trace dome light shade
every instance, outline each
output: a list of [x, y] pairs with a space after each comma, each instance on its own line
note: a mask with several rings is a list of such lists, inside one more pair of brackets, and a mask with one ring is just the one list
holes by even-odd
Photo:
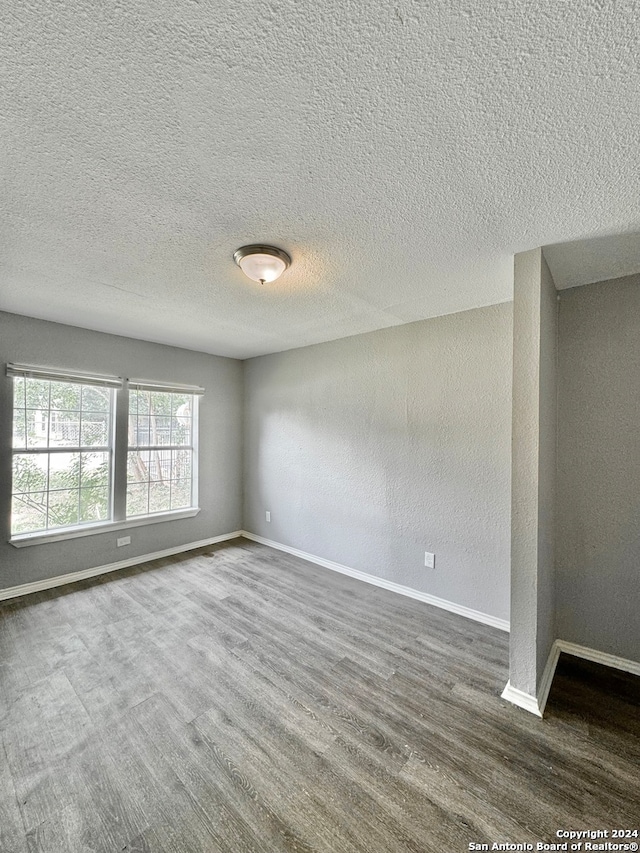
[[274, 281], [291, 265], [291, 258], [285, 251], [271, 246], [257, 244], [242, 247], [234, 253], [234, 260], [242, 270], [249, 278], [262, 284]]

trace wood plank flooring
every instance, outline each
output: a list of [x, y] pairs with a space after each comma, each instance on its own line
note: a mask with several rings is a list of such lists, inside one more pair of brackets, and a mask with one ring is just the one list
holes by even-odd
[[325, 851], [329, 853], [445, 853], [470, 849], [469, 844], [557, 842], [556, 829], [640, 829], [640, 680], [562, 656], [543, 722], [499, 699], [508, 676], [508, 636], [499, 631], [323, 569], [244, 539], [0, 604], [0, 715], [3, 751], [0, 755], [0, 852], [5, 853], [135, 853]]

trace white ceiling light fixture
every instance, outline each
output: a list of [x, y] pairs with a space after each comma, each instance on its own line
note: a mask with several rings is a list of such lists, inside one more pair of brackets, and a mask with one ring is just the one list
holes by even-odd
[[276, 280], [291, 264], [291, 257], [284, 251], [276, 247], [258, 244], [240, 247], [234, 254], [234, 260], [242, 270], [249, 278], [262, 284]]

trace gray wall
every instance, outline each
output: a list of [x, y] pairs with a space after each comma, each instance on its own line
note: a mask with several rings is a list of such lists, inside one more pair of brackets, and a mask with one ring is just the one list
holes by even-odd
[[[510, 457], [512, 305], [503, 304], [245, 361], [245, 529], [299, 549], [502, 618], [509, 617]], [[436, 552], [436, 570], [424, 568], [424, 550]], [[271, 512], [272, 523], [265, 522], [266, 510]]]
[[553, 279], [544, 257], [541, 258], [540, 296], [540, 353], [538, 499], [538, 567], [537, 590], [537, 630], [536, 643], [538, 684], [556, 637], [555, 628], [555, 573], [557, 478], [557, 405], [558, 393], [557, 370], [558, 346], [558, 296]]
[[[0, 589], [105, 564], [238, 530], [242, 526], [241, 471], [242, 435], [242, 365], [240, 361], [100, 333], [0, 312], [0, 520]], [[114, 532], [17, 549], [6, 542], [9, 537], [10, 495], [12, 382], [5, 375], [5, 362], [21, 362], [171, 382], [202, 385], [206, 390], [200, 412], [200, 438], [199, 497], [201, 512], [194, 518], [131, 528], [132, 545], [116, 548], [116, 537], [124, 534]]]
[[539, 248], [516, 255], [514, 275], [513, 333], [512, 511], [511, 520], [511, 604], [510, 685], [534, 697], [554, 638], [554, 551], [555, 529], [557, 301], [553, 280]]
[[560, 306], [559, 385], [559, 429], [557, 575], [557, 623], [559, 638], [640, 662], [640, 408], [640, 275], [563, 291]]

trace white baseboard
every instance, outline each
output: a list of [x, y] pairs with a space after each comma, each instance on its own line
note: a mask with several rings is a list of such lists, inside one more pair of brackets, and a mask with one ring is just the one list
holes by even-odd
[[437, 597], [334, 562], [246, 531], [241, 531], [241, 535], [246, 538], [293, 555], [315, 564], [377, 586], [423, 602], [504, 631], [509, 631], [509, 622], [498, 618]]
[[9, 599], [64, 585], [147, 562], [196, 549], [243, 536], [242, 531], [234, 531], [234, 532], [148, 554], [141, 555], [120, 561], [58, 576], [3, 589], [0, 589], [0, 600]]
[[531, 695], [511, 686], [509, 680], [502, 694], [502, 698], [521, 708], [522, 708], [541, 718], [543, 716], [543, 712], [540, 708], [536, 697]]
[[514, 688], [508, 682], [501, 697], [541, 717], [543, 715], [558, 662], [561, 653], [565, 653], [616, 669], [640, 676], [640, 663], [566, 641], [559, 639], [554, 641], [535, 697]]
[[537, 703], [541, 714], [543, 716], [560, 654], [559, 642], [557, 639], [552, 645], [540, 682], [537, 693]]
[[586, 660], [601, 664], [636, 675], [640, 675], [640, 662], [634, 661], [586, 647], [568, 641], [560, 640], [556, 640], [555, 644], [558, 648], [559, 652], [564, 652]]

